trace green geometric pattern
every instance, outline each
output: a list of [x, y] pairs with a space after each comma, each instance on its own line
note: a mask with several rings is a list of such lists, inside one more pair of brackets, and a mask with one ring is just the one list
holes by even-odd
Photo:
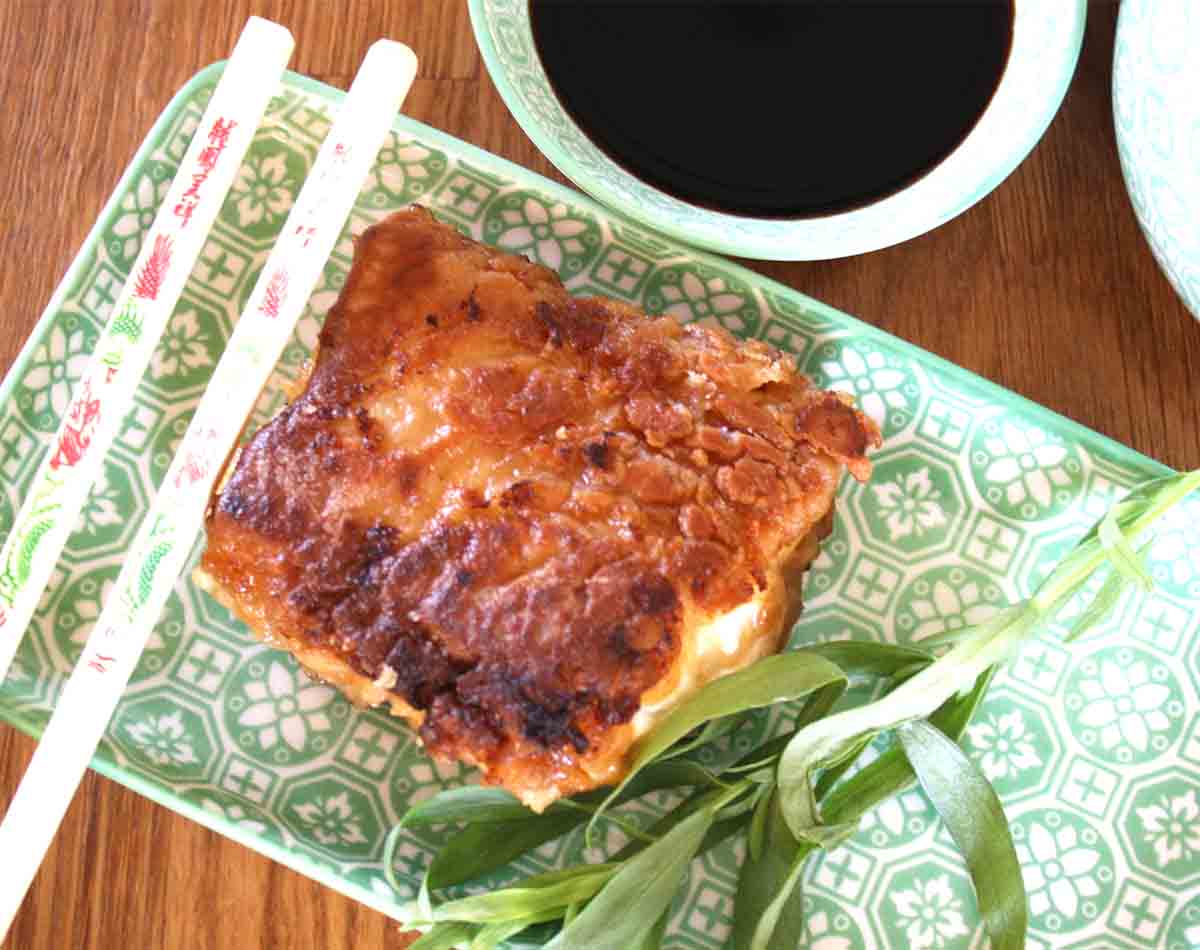
[[756, 336], [761, 317], [761, 304], [744, 282], [733, 275], [699, 263], [689, 263], [658, 267], [650, 278], [643, 303], [650, 312], [667, 314], [685, 323], [698, 322], [722, 327], [738, 336], [751, 337]]
[[340, 737], [350, 712], [349, 704], [334, 689], [311, 681], [288, 656], [268, 652], [254, 656], [234, 672], [223, 691], [225, 728], [244, 754], [264, 766], [274, 768], [307, 762], [329, 751]]
[[[355, 231], [415, 199], [470, 235], [557, 268], [573, 292], [609, 294], [685, 320], [717, 324], [782, 348], [819, 383], [853, 395], [886, 433], [871, 483], [843, 485], [834, 529], [806, 581], [807, 608], [792, 642], [853, 637], [908, 642], [979, 620], [1029, 589], [1112, 499], [1160, 466], [833, 310], [721, 260], [683, 248], [604, 212], [585, 198], [402, 117], [363, 189], [343, 236], [255, 413], [265, 419], [311, 353], [322, 318], [345, 281]], [[1030, 895], [1030, 947], [1200, 947], [1200, 545], [1200, 503], [1173, 515], [1147, 559], [1160, 588], [1125, 599], [1095, 635], [1069, 648], [1056, 628], [1028, 645], [998, 679], [963, 744], [997, 787], [1013, 825]], [[191, 585], [181, 578], [105, 739], [96, 766], [180, 811], [377, 907], [398, 907], [379, 865], [383, 837], [409, 804], [441, 787], [473, 780], [472, 770], [430, 762], [404, 726], [384, 712], [355, 710], [336, 692], [304, 677], [291, 659], [254, 641], [229, 613]], [[194, 271], [0, 698], [0, 718], [39, 732], [117, 570], [135, 521], [163, 475], [339, 100], [332, 89], [290, 78], [277, 99]], [[167, 111], [67, 280], [66, 292], [0, 390], [0, 535], [4, 532], [142, 241], [148, 222], [216, 80], [212, 69], [198, 76]], [[976, 947], [984, 941], [965, 871], [936, 815], [919, 791], [908, 791], [871, 813], [850, 843], [811, 862], [805, 882], [806, 945], [826, 950], [876, 946]], [[676, 910], [667, 947], [717, 950], [728, 935], [742, 842], [731, 842], [697, 862]], [[436, 837], [423, 831], [402, 837], [396, 868], [413, 890]], [[586, 853], [576, 832], [521, 860], [522, 871], [545, 870]], [[762, 715], [731, 740], [743, 749], [783, 722]], [[632, 806], [628, 819], [644, 825], [673, 803], [662, 796]], [[622, 843], [612, 827], [593, 857]]]
[[912, 422], [921, 393], [909, 360], [874, 341], [849, 336], [830, 339], [816, 350], [805, 367], [807, 374], [821, 386], [852, 395], [864, 411], [878, 424], [885, 439], [890, 440]]

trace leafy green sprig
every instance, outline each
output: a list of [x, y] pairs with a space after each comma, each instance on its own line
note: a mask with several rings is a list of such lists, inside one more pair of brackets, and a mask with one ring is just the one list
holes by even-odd
[[[429, 928], [412, 950], [489, 950], [525, 932], [547, 950], [654, 950], [660, 946], [674, 899], [694, 857], [738, 834], [748, 839], [736, 893], [733, 950], [793, 950], [804, 931], [798, 881], [812, 852], [835, 847], [854, 833], [863, 814], [918, 781], [965, 858], [986, 930], [996, 950], [1024, 947], [1027, 913], [1022, 878], [1008, 825], [995, 790], [957, 744], [996, 672], [1020, 645], [1044, 627], [1107, 566], [1111, 573], [1068, 629], [1068, 642], [1104, 620], [1128, 586], [1152, 587], [1138, 544], [1148, 527], [1200, 485], [1199, 471], [1166, 476], [1141, 484], [1107, 512], [1025, 601], [1008, 606], [980, 625], [925, 640], [921, 647], [843, 641], [798, 648], [712, 682], [681, 704], [635, 745], [630, 773], [619, 785], [556, 802], [539, 816], [501, 789], [474, 787], [450, 789], [410, 809], [386, 842], [385, 861], [390, 880], [399, 889], [391, 866], [400, 835], [406, 828], [458, 827], [432, 861], [410, 913], [411, 925]], [[536, 875], [490, 893], [433, 901], [433, 893], [479, 878], [586, 823], [585, 840], [605, 820], [621, 828], [629, 842], [608, 860]], [[794, 712], [790, 730], [737, 757], [717, 741], [739, 727], [754, 710], [779, 704]], [[614, 810], [623, 804], [662, 789], [685, 794], [676, 807], [643, 830]], [[878, 687], [881, 698], [835, 712], [849, 685], [863, 680]], [[859, 766], [864, 749], [883, 734], [896, 740], [874, 760]], [[703, 747], [710, 753], [706, 765], [695, 754]]]

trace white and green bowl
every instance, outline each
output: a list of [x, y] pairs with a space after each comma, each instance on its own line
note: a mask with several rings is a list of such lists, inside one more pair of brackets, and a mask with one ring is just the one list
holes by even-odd
[[1126, 0], [1122, 4], [1115, 47], [1113, 89], [1115, 129], [1122, 169], [1138, 220], [1156, 258], [1187, 307], [1200, 320], [1200, 4], [1189, 0]]
[[[592, 142], [562, 107], [546, 77], [532, 37], [527, 0], [470, 0], [471, 18], [485, 65], [512, 114], [547, 158], [573, 182], [605, 205], [675, 238], [703, 248], [749, 258], [784, 260], [815, 260], [849, 256], [893, 245], [931, 230], [973, 205], [998, 185], [1032, 149], [1058, 109], [1075, 68], [1086, 18], [1086, 0], [1016, 0], [1013, 45], [1008, 66], [987, 110], [961, 145], [928, 173], [899, 192], [865, 206], [833, 214], [789, 220], [750, 217], [720, 212], [681, 200], [637, 178]], [[798, 88], [781, 109], [779, 122], [804, 122], [804, 90]]]

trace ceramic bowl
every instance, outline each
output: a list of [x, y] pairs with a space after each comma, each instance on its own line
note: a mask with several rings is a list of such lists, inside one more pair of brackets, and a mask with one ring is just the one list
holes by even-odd
[[1200, 320], [1200, 4], [1187, 0], [1123, 0], [1119, 19], [1114, 59], [1113, 87], [1114, 117], [1120, 161], [1131, 200], [1142, 229], [1161, 267], [1192, 313]]
[[[563, 108], [547, 80], [532, 38], [527, 0], [469, 0], [472, 23], [486, 67], [512, 114], [537, 146], [564, 175], [605, 205], [675, 238], [699, 247], [744, 257], [781, 260], [814, 260], [849, 256], [896, 244], [935, 228], [980, 200], [999, 184], [1033, 148], [1057, 111], [1076, 65], [1086, 16], [1086, 0], [1016, 0], [1013, 43], [1008, 66], [986, 111], [958, 148], [922, 177], [900, 191], [865, 206], [823, 216], [786, 220], [735, 215], [691, 204], [639, 180], [589, 140]], [[802, 106], [780, 114], [780, 121], [803, 121]]]

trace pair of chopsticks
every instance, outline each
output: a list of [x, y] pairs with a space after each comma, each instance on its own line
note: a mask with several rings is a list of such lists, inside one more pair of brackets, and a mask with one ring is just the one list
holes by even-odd
[[[352, 205], [415, 76], [416, 58], [407, 46], [381, 39], [367, 53], [208, 385], [149, 512], [145, 516], [116, 581], [0, 826], [0, 944], [3, 940], [114, 711], [199, 532], [213, 485], [291, 334], [339, 236]], [[254, 16], [245, 27], [63, 419], [50, 451], [38, 470], [0, 556], [0, 675], [3, 679], [141, 377], [289, 60], [295, 41], [284, 27]]]

